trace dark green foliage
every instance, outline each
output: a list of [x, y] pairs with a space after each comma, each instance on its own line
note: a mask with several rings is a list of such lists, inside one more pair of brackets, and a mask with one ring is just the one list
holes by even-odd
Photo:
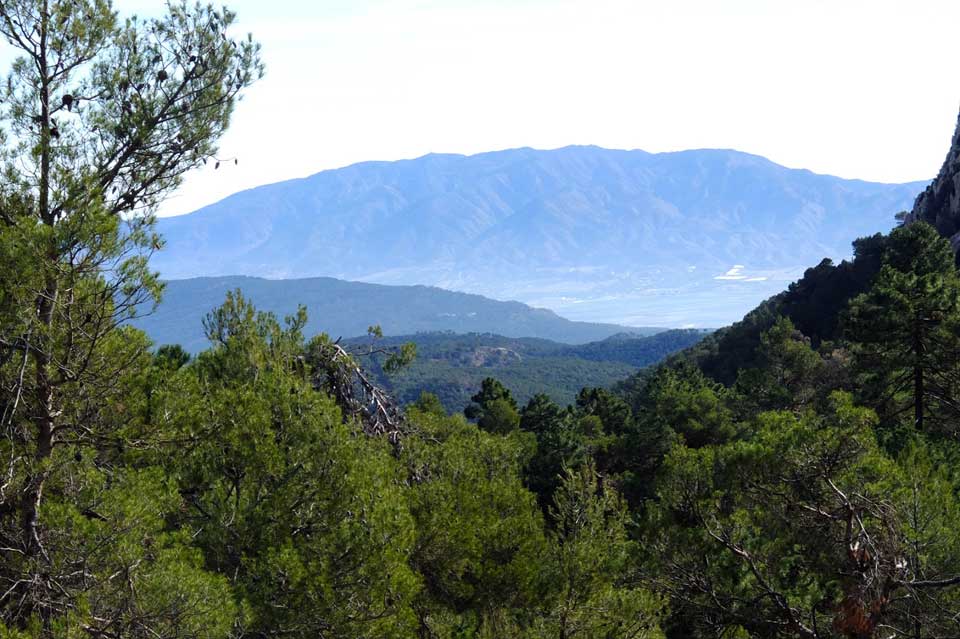
[[839, 339], [842, 335], [841, 316], [850, 300], [867, 289], [880, 269], [881, 261], [887, 242], [887, 236], [877, 235], [858, 239], [853, 242], [854, 259], [834, 266], [827, 259], [816, 267], [806, 271], [804, 277], [790, 286], [785, 295], [781, 315], [790, 319], [799, 330], [810, 339], [815, 348], [822, 343]]
[[576, 412], [584, 424], [594, 419], [601, 429], [591, 442], [591, 452], [597, 470], [605, 477], [620, 486], [620, 491], [629, 502], [636, 503], [635, 489], [638, 477], [642, 477], [648, 460], [648, 451], [643, 441], [643, 425], [635, 418], [630, 407], [623, 399], [609, 391], [598, 388], [585, 388], [579, 393], [576, 404]]
[[203, 550], [207, 565], [218, 573], [227, 575], [249, 615], [243, 631], [255, 637], [279, 634], [353, 636], [369, 633], [384, 637], [406, 632], [413, 623], [409, 606], [417, 590], [417, 578], [406, 564], [413, 545], [414, 527], [399, 484], [400, 476], [386, 442], [357, 437], [330, 399], [315, 391], [297, 363], [305, 347], [301, 330], [306, 318], [302, 313], [281, 325], [271, 315], [259, 313], [237, 294], [207, 318], [207, 331], [217, 339], [217, 347], [201, 354], [196, 363], [184, 370], [162, 405], [166, 428], [184, 438], [196, 437], [196, 444], [172, 461], [170, 469], [177, 477], [186, 502], [180, 519], [196, 532], [195, 543]]
[[750, 435], [737, 442], [695, 450], [679, 446], [669, 456], [659, 483], [658, 502], [648, 508], [650, 579], [660, 591], [670, 594], [687, 636], [718, 636], [745, 630], [750, 636], [789, 637], [882, 637], [881, 627], [916, 627], [919, 636], [938, 636], [951, 621], [937, 610], [940, 606], [956, 607], [957, 597], [930, 576], [958, 575], [957, 535], [943, 535], [960, 513], [943, 468], [925, 458], [926, 452], [915, 448], [899, 465], [879, 452], [871, 427], [875, 418], [870, 410], [854, 408], [849, 397], [837, 394], [831, 409], [821, 416], [766, 413], [758, 416]]
[[658, 623], [666, 611], [667, 602], [654, 596], [628, 578], [638, 547], [637, 542], [629, 538], [630, 517], [625, 504], [618, 493], [588, 464], [576, 470], [567, 470], [548, 510], [553, 523], [542, 573], [559, 587], [540, 604], [546, 611], [535, 623], [536, 637], [595, 638], [621, 639], [659, 636]]
[[476, 420], [479, 427], [488, 432], [500, 434], [507, 434], [515, 430], [519, 425], [520, 418], [517, 408], [517, 404], [508, 389], [497, 380], [489, 377], [483, 380], [480, 391], [471, 398], [471, 403], [464, 408], [465, 417]]
[[[406, 369], [389, 376], [374, 358], [360, 358], [376, 376], [378, 382], [387, 388], [404, 404], [415, 401], [424, 390], [437, 395], [448, 411], [462, 410], [471, 396], [479, 390], [483, 379], [492, 376], [501, 381], [521, 403], [542, 392], [562, 405], [573, 404], [579, 391], [586, 386], [610, 386], [634, 372], [636, 368], [655, 364], [668, 354], [694, 344], [705, 336], [703, 331], [666, 331], [650, 337], [619, 336], [598, 342], [575, 346], [531, 338], [508, 338], [494, 335], [435, 333], [383, 338], [379, 344], [386, 348], [395, 348], [406, 341], [417, 345], [417, 358]], [[342, 342], [350, 348], [361, 346], [364, 340], [353, 339]]]
[[676, 436], [671, 429], [636, 418], [628, 403], [605, 389], [591, 388], [581, 390], [576, 405], [562, 408], [543, 395], [534, 396], [521, 411], [520, 430], [536, 437], [536, 450], [526, 469], [526, 484], [537, 496], [545, 511], [549, 508], [556, 490], [567, 471], [591, 463], [610, 486], [616, 486], [629, 504], [638, 505], [649, 493], [654, 471]]
[[193, 531], [173, 519], [181, 504], [175, 479], [154, 462], [161, 448], [169, 455], [170, 433], [155, 428], [157, 396], [184, 359], [173, 349], [152, 362], [146, 336], [123, 325], [158, 301], [162, 287], [147, 258], [163, 244], [154, 229], [154, 210], [181, 182], [182, 176], [214, 155], [241, 92], [262, 73], [257, 43], [230, 38], [236, 18], [229, 10], [172, 1], [152, 20], [120, 20], [107, 0], [11, 0], [0, 3], [0, 32], [10, 65], [0, 96], [0, 161], [3, 185], [0, 195], [0, 478], [0, 631], [47, 637], [219, 637], [230, 633], [239, 613], [226, 576], [209, 570], [199, 549], [190, 543]]
[[532, 397], [521, 412], [520, 427], [523, 431], [534, 435], [536, 439], [536, 453], [528, 465], [526, 471], [526, 485], [538, 498], [542, 508], [546, 508], [551, 502], [554, 492], [559, 484], [566, 469], [578, 467], [587, 461], [589, 452], [583, 438], [577, 429], [575, 415], [568, 409], [563, 409], [552, 401], [546, 395], [541, 394]]
[[603, 340], [582, 345], [569, 347], [562, 352], [590, 361], [600, 361], [621, 362], [641, 368], [651, 365], [678, 351], [689, 347], [708, 336], [712, 331], [697, 329], [676, 329], [660, 332], [654, 335], [642, 337], [632, 334], [618, 334]]
[[767, 300], [745, 316], [743, 320], [714, 333], [692, 348], [677, 356], [673, 361], [687, 361], [699, 367], [705, 374], [725, 384], [732, 384], [736, 379], [739, 369], [755, 367], [760, 336], [774, 325], [778, 318], [785, 317], [817, 347], [822, 343], [836, 340], [842, 337], [840, 318], [850, 300], [866, 290], [880, 269], [880, 263], [886, 240], [884, 236], [876, 235], [854, 241], [854, 260], [835, 265], [827, 258], [816, 267], [808, 269], [800, 280], [790, 285], [788, 290]]
[[[940, 176], [888, 237], [876, 236], [855, 242], [855, 261], [834, 266], [824, 261], [786, 292], [768, 301], [741, 323], [721, 332], [657, 370], [628, 380], [617, 388], [632, 403], [641, 422], [646, 411], [671, 431], [713, 434], [713, 441], [683, 439], [658, 464], [656, 496], [646, 502], [644, 540], [649, 543], [644, 570], [649, 585], [670, 598], [674, 613], [666, 622], [669, 635], [677, 637], [781, 637], [862, 639], [953, 636], [960, 603], [960, 552], [956, 425], [960, 394], [960, 284], [951, 247], [956, 219], [957, 137]], [[728, 387], [707, 388], [684, 370], [691, 362]], [[702, 424], [727, 424], [723, 410], [733, 417], [733, 431]]]
[[424, 390], [436, 395], [448, 411], [460, 411], [481, 387], [483, 379], [494, 375], [522, 402], [539, 393], [544, 393], [563, 405], [573, 403], [579, 390], [586, 385], [610, 386], [637, 371], [634, 367], [616, 362], [597, 362], [574, 358], [540, 358], [523, 356], [522, 360], [511, 360], [486, 366], [462, 365], [439, 359], [427, 359], [431, 356], [418, 347], [418, 358], [408, 368], [393, 375], [385, 375], [375, 366], [371, 370], [378, 382], [393, 393], [402, 404], [414, 402]]
[[519, 481], [520, 470], [525, 460], [524, 447], [516, 433], [507, 437], [488, 434], [458, 417], [448, 418], [414, 411], [410, 418], [424, 437], [409, 441], [401, 460], [415, 480], [410, 493], [410, 511], [417, 524], [417, 535], [412, 551], [411, 563], [423, 577], [425, 591], [416, 604], [418, 619], [435, 632], [450, 623], [451, 616], [467, 615], [478, 626], [495, 622], [491, 617], [498, 607], [523, 608], [533, 604], [540, 590], [542, 577], [536, 566], [536, 559], [545, 548], [541, 517], [533, 499]]
[[[117, 421], [116, 438], [98, 450], [63, 447], [57, 459], [65, 473], [48, 478], [49, 501], [44, 516], [59, 571], [83, 560], [86, 570], [130, 572], [115, 588], [95, 589], [98, 611], [135, 628], [149, 614], [153, 628], [179, 628], [171, 637], [467, 637], [551, 638], [563, 627], [567, 637], [592, 637], [599, 627], [608, 637], [658, 638], [661, 601], [625, 577], [635, 547], [627, 538], [627, 514], [609, 482], [606, 489], [592, 470], [574, 472], [560, 463], [551, 496], [561, 486], [547, 524], [536, 497], [522, 483], [537, 448], [536, 435], [518, 430], [516, 405], [507, 389], [491, 378], [475, 397], [481, 429], [458, 415], [448, 417], [436, 397], [425, 394], [408, 411], [402, 442], [365, 434], [361, 424], [343, 412], [310, 369], [319, 363], [302, 331], [307, 319], [303, 310], [282, 323], [235, 292], [208, 315], [204, 325], [214, 345], [191, 362], [178, 347], [164, 347], [130, 367], [118, 396], [110, 398], [101, 419]], [[623, 416], [615, 402], [601, 391], [584, 392], [584, 411], [570, 414], [571, 433], [581, 444], [602, 437], [602, 419], [585, 411]], [[33, 636], [59, 636], [28, 618], [11, 625]], [[82, 617], [51, 616], [51, 628], [81, 628]], [[65, 492], [60, 477], [91, 482], [78, 493]], [[590, 447], [581, 445], [584, 454], [572, 461], [578, 466], [590, 464]], [[97, 473], [110, 458], [110, 480]], [[18, 562], [5, 569], [27, 569]]]
[[957, 368], [957, 355], [960, 351], [960, 334], [958, 330], [958, 310], [960, 306], [960, 283], [949, 243], [938, 235], [935, 229], [925, 223], [917, 223], [892, 231], [883, 260], [883, 265], [870, 290], [852, 300], [847, 318], [848, 336], [856, 345], [853, 351], [862, 400], [878, 409], [885, 428], [894, 429], [896, 421], [909, 414], [916, 429], [950, 435], [958, 432], [954, 423], [960, 415], [960, 409], [953, 400], [960, 385]]
[[695, 448], [727, 441], [736, 434], [730, 392], [723, 386], [709, 379], [698, 369], [690, 367], [662, 368], [650, 382], [646, 402], [639, 414], [640, 418], [675, 432], [687, 446]]
[[[702, 335], [676, 331], [643, 340], [623, 336], [577, 347], [484, 335], [424, 335], [422, 352], [435, 368], [482, 370], [463, 414], [448, 414], [442, 397], [421, 391], [403, 411], [361, 363], [383, 376], [409, 374], [417, 348], [369, 326], [370, 342], [344, 344], [324, 333], [308, 337], [305, 307], [280, 320], [234, 290], [201, 323], [211, 347], [194, 357], [178, 345], [151, 351], [147, 337], [122, 322], [161, 290], [142, 253], [158, 243], [150, 216], [136, 216], [213, 149], [237, 94], [259, 71], [255, 44], [229, 42], [230, 12], [175, 4], [159, 23], [119, 25], [106, 3], [0, 3], [0, 32], [28, 58], [14, 63], [2, 114], [12, 126], [0, 223], [0, 639], [283, 639], [379, 637], [421, 639], [636, 639], [681, 638], [918, 639], [956, 636], [960, 614], [960, 443], [960, 285], [949, 243], [923, 222], [858, 242], [853, 263], [822, 263], [738, 324], [610, 390], [582, 372], [645, 366]], [[57, 131], [50, 100], [73, 86], [73, 73], [89, 73], [85, 83], [111, 92], [59, 102], [73, 114], [73, 100], [94, 102], [83, 117]], [[519, 361], [570, 394], [565, 408], [532, 384], [518, 391], [489, 373], [514, 370]], [[73, 62], [60, 70], [20, 38], [41, 39]], [[168, 84], [180, 83], [195, 101], [170, 111]], [[182, 67], [197, 46], [208, 54], [210, 68]], [[134, 165], [116, 165], [110, 150], [132, 153]]]
[[512, 396], [510, 391], [497, 380], [489, 377], [483, 380], [481, 388], [471, 399], [472, 404], [467, 407], [464, 413], [467, 417], [472, 419], [480, 417], [485, 409], [494, 402], [502, 401], [508, 406], [515, 411], [517, 410], [517, 404]]
[[[459, 416], [448, 417], [435, 397], [425, 394], [407, 412], [407, 434], [400, 448], [391, 448], [385, 438], [365, 437], [315, 383], [302, 355], [311, 349], [301, 333], [307, 317], [302, 312], [280, 324], [272, 315], [257, 312], [241, 294], [232, 294], [204, 322], [215, 346], [184, 368], [167, 367], [154, 412], [164, 417], [155, 427], [193, 444], [180, 455], [156, 459], [177, 480], [183, 505], [170, 520], [195, 531], [192, 542], [212, 572], [226, 576], [242, 616], [235, 618], [242, 636], [398, 636], [549, 637], [559, 619], [577, 620], [576, 627], [600, 623], [626, 629], [614, 637], [654, 637], [657, 632], [657, 601], [647, 591], [619, 583], [628, 556], [622, 523], [601, 538], [586, 537], [577, 543], [597, 561], [574, 563], [573, 545], [546, 534], [542, 512], [520, 479], [534, 452], [534, 436], [516, 430], [517, 412], [508, 389], [489, 379], [474, 398], [482, 430]], [[574, 599], [542, 563], [543, 556], [557, 557], [557, 569], [580, 571]], [[607, 525], [615, 502], [605, 501], [592, 525], [597, 533]], [[607, 611], [601, 619], [589, 620], [599, 601]], [[501, 408], [512, 416], [509, 427], [500, 426]], [[166, 361], [157, 355], [155, 367]]]
[[[885, 409], [867, 391], [891, 384], [866, 363], [872, 354], [890, 358], [884, 372], [921, 363], [934, 380], [956, 365], [958, 349], [942, 348], [956, 333], [958, 280], [942, 243], [922, 227], [894, 232], [873, 285], [851, 306], [848, 334], [815, 342], [787, 317], [773, 317], [728, 387], [681, 359], [631, 378], [614, 392], [588, 385], [565, 407], [537, 393], [520, 409], [509, 387], [491, 376], [482, 380], [463, 415], [448, 415], [438, 397], [422, 392], [392, 432], [371, 431], [341, 385], [364, 372], [347, 351], [324, 334], [307, 340], [304, 308], [284, 320], [257, 311], [241, 292], [231, 293], [203, 322], [213, 347], [192, 359], [180, 347], [161, 347], [150, 357], [143, 336], [124, 328], [112, 334], [126, 346], [138, 339], [140, 357], [126, 363], [95, 417], [101, 441], [59, 447], [46, 483], [45, 546], [57, 549], [44, 564], [65, 573], [76, 556], [97, 573], [128, 571], [135, 590], [107, 581], [73, 597], [74, 615], [4, 617], [4, 623], [32, 636], [56, 637], [55, 628], [80, 628], [86, 595], [118, 622], [134, 628], [147, 613], [162, 636], [217, 637], [454, 637], [528, 639], [615, 637], [655, 639], [662, 624], [671, 636], [697, 639], [720, 636], [885, 639], [882, 628], [913, 624], [921, 636], [948, 636], [959, 604], [960, 553], [957, 448], [943, 428], [899, 429], [895, 447], [874, 414]], [[905, 309], [920, 309], [928, 359], [911, 359], [902, 342], [913, 313], [884, 314], [906, 299]], [[370, 362], [399, 345], [373, 331], [375, 343], [360, 348]], [[953, 386], [929, 405], [929, 424], [944, 415], [939, 405], [957, 395]], [[26, 572], [37, 568], [15, 554], [4, 570]]]
[[686, 363], [697, 367], [714, 380], [727, 384], [732, 383], [741, 367], [753, 365], [755, 356], [755, 350], [761, 334], [772, 326], [780, 312], [786, 293], [782, 293], [767, 300], [746, 315], [741, 321], [717, 331], [696, 345], [667, 360], [671, 364]]
[[576, 398], [576, 408], [584, 414], [597, 416], [603, 424], [605, 431], [613, 435], [623, 435], [629, 431], [631, 424], [632, 416], [630, 408], [622, 399], [601, 388], [583, 388]]
[[802, 409], [823, 398], [824, 393], [834, 389], [826, 381], [829, 364], [811, 347], [810, 340], [794, 327], [790, 319], [780, 318], [761, 338], [757, 353], [758, 365], [752, 368], [745, 368], [740, 371], [735, 387], [737, 395], [742, 398], [737, 411], [748, 416], [766, 410]]
[[179, 345], [164, 345], [157, 349], [154, 356], [155, 365], [160, 368], [173, 371], [178, 370], [190, 362], [192, 356]]
[[437, 396], [427, 392], [422, 392], [419, 398], [410, 407], [423, 413], [439, 416], [445, 416], [447, 412]]
[[[885, 628], [910, 628], [910, 636], [940, 636], [960, 602], [955, 534], [944, 532], [960, 514], [957, 501], [955, 429], [960, 330], [960, 285], [949, 244], [927, 225], [914, 224], [858, 243], [856, 261], [836, 267], [823, 263], [787, 292], [764, 304], [741, 324], [721, 332], [659, 368], [635, 377], [617, 387], [662, 453], [651, 460], [657, 476], [657, 494], [639, 491], [647, 506], [648, 584], [671, 599], [675, 613], [666, 623], [672, 636], [881, 637]], [[731, 386], [714, 383], [692, 361]]]

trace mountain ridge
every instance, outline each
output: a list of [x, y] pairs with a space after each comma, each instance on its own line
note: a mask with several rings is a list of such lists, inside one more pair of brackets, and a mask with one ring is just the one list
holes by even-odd
[[[843, 337], [841, 318], [850, 301], [859, 294], [867, 291], [882, 265], [887, 236], [878, 234], [854, 240], [854, 257], [836, 264], [827, 259], [807, 269], [802, 277], [788, 287], [760, 303], [740, 320], [715, 332], [700, 343], [677, 354], [668, 360], [668, 365], [686, 362], [694, 364], [715, 380], [728, 384], [732, 384], [739, 370], [755, 366], [762, 333], [771, 328], [779, 316], [786, 317], [808, 338], [816, 345]], [[903, 225], [925, 222], [936, 228], [939, 234], [950, 242], [960, 266], [960, 114], [945, 158], [936, 178], [917, 196], [909, 211], [902, 216]]]
[[451, 330], [461, 333], [496, 333], [508, 338], [537, 337], [569, 344], [581, 344], [602, 340], [615, 334], [650, 335], [665, 329], [570, 321], [547, 309], [534, 308], [518, 302], [493, 300], [482, 296], [421, 285], [393, 286], [347, 281], [324, 277], [287, 280], [272, 280], [247, 276], [226, 276], [167, 281], [162, 301], [154, 312], [135, 319], [132, 324], [146, 332], [157, 345], [178, 343], [191, 352], [202, 350], [206, 345], [201, 322], [205, 314], [221, 304], [228, 292], [239, 289], [259, 310], [272, 312], [279, 317], [294, 313], [301, 304], [308, 308], [307, 335], [326, 332], [333, 337], [351, 338], [365, 334], [368, 325], [379, 324], [388, 336]]
[[739, 150], [732, 147], [699, 147], [668, 151], [649, 151], [639, 148], [620, 148], [591, 144], [567, 144], [562, 146], [543, 148], [527, 146], [509, 147], [474, 153], [462, 153], [441, 151], [424, 153], [418, 156], [388, 160], [363, 160], [315, 171], [309, 174], [245, 188], [209, 204], [194, 210], [172, 215], [166, 215], [163, 219], [171, 219], [195, 213], [218, 202], [262, 188], [284, 183], [308, 180], [324, 173], [366, 166], [385, 165], [407, 162], [414, 162], [431, 158], [460, 158], [464, 159], [496, 154], [516, 152], [551, 152], [582, 149], [618, 153], [639, 153], [652, 156], [705, 153], [727, 153], [752, 158], [791, 171], [806, 173], [812, 176], [830, 177], [847, 182], [895, 186], [911, 184], [929, 184], [931, 180], [908, 180], [902, 182], [845, 177], [802, 167], [791, 167], [760, 154]]
[[924, 184], [892, 185], [845, 179], [784, 167], [760, 156], [729, 150], [694, 150], [653, 154], [640, 150], [613, 150], [587, 146], [570, 146], [548, 151], [525, 148], [472, 155], [432, 154], [409, 160], [364, 162], [238, 193], [193, 213], [159, 220], [159, 229], [168, 244], [151, 262], [168, 280], [196, 276], [247, 275], [275, 278], [324, 276], [383, 284], [424, 284], [559, 310], [573, 319], [638, 324], [717, 326], [726, 323], [800, 275], [804, 267], [825, 257], [845, 258], [852, 238], [890, 229], [895, 212], [909, 207]]

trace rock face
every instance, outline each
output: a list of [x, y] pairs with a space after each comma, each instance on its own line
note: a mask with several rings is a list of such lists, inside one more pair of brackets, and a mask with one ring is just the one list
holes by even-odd
[[953, 137], [951, 146], [943, 165], [936, 179], [917, 197], [913, 210], [904, 218], [907, 224], [917, 221], [924, 221], [934, 226], [944, 236], [949, 238], [955, 251], [960, 250], [960, 118], [958, 118], [958, 125]]

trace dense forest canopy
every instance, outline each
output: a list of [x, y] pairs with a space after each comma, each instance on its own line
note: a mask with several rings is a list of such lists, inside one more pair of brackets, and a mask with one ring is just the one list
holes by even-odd
[[[415, 343], [418, 355], [409, 366], [387, 375], [377, 358], [367, 357], [359, 359], [382, 386], [403, 404], [415, 401], [423, 391], [438, 397], [448, 411], [462, 410], [487, 377], [494, 377], [509, 387], [518, 400], [524, 402], [541, 392], [562, 405], [573, 403], [578, 393], [585, 385], [608, 387], [674, 353], [699, 342], [708, 332], [695, 329], [665, 330], [649, 337], [620, 334], [600, 341], [572, 346], [541, 339], [511, 338], [488, 334], [428, 333], [384, 338], [376, 343], [378, 348], [395, 348], [407, 343]], [[342, 340], [346, 344], [363, 350], [369, 341], [364, 338]]]
[[923, 220], [910, 218], [889, 234], [858, 240], [852, 263], [816, 265], [804, 278], [745, 318], [667, 362], [608, 387], [586, 387], [566, 407], [539, 393], [521, 403], [502, 381], [487, 377], [460, 412], [451, 413], [430, 393], [400, 406], [361, 362], [389, 374], [410, 366], [415, 348], [378, 339], [361, 348], [306, 332], [305, 308], [280, 319], [233, 291], [202, 322], [210, 347], [195, 357], [177, 345], [155, 345], [124, 321], [163, 290], [145, 257], [162, 246], [150, 213], [187, 170], [212, 157], [237, 98], [261, 73], [256, 43], [227, 38], [231, 12], [174, 3], [160, 20], [120, 21], [105, 0], [0, 1], [0, 32], [19, 52], [2, 100], [4, 183], [0, 196], [0, 637], [189, 638], [342, 637], [628, 639], [665, 637], [944, 638], [960, 635], [960, 431], [960, 283], [950, 242]]

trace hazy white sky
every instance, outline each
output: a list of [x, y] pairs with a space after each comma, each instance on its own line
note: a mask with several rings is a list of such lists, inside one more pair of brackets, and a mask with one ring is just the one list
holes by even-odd
[[[720, 146], [760, 154], [787, 166], [876, 181], [904, 181], [933, 178], [944, 158], [960, 104], [960, 72], [956, 66], [960, 3], [956, 0], [263, 0], [225, 0], [239, 15], [241, 29], [261, 41], [268, 75], [247, 93], [222, 144], [224, 157], [238, 156], [240, 165], [197, 171], [165, 206], [162, 214], [184, 214], [239, 190], [361, 161], [409, 158], [432, 152], [472, 153], [521, 146], [553, 148], [574, 143], [657, 151]], [[116, 0], [121, 12], [155, 13], [159, 0]]]

